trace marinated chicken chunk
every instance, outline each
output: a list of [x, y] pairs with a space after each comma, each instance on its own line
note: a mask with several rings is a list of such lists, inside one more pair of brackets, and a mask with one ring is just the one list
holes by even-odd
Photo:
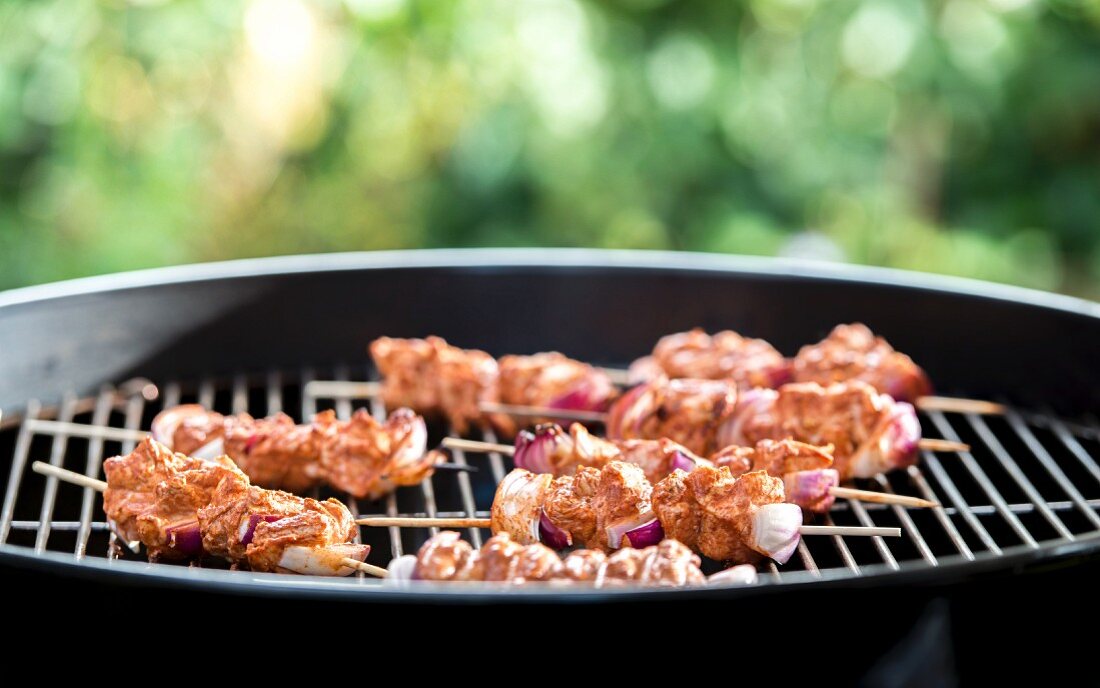
[[170, 541], [174, 528], [197, 523], [197, 510], [210, 502], [212, 495], [222, 481], [247, 483], [247, 479], [231, 461], [224, 457], [211, 461], [204, 461], [171, 452], [167, 447], [151, 439], [145, 439], [129, 455], [110, 458], [103, 463], [108, 485], [103, 497], [105, 513], [127, 540], [138, 540], [146, 545], [151, 559], [178, 559], [192, 557], [197, 553], [174, 546]]
[[746, 338], [727, 330], [710, 335], [701, 329], [696, 328], [689, 331], [668, 335], [659, 340], [651, 356], [640, 359], [631, 365], [630, 376], [633, 383], [649, 382], [659, 375], [675, 378], [733, 380], [739, 388], [774, 387], [789, 381], [789, 366], [785, 358], [770, 344], [764, 340]]
[[507, 533], [497, 533], [477, 550], [460, 539], [459, 533], [444, 531], [430, 538], [419, 550], [411, 575], [413, 579], [436, 581], [481, 581], [517, 584], [545, 582], [561, 584], [589, 584], [599, 587], [631, 584], [661, 586], [703, 585], [705, 578], [699, 569], [699, 558], [682, 544], [670, 540], [642, 549], [621, 550], [610, 556], [595, 550], [576, 550], [562, 559], [554, 552], [541, 544], [520, 545], [512, 541]]
[[550, 352], [524, 356], [511, 355], [502, 357], [499, 362], [499, 400], [505, 404], [547, 407], [588, 411], [603, 411], [617, 394], [617, 390], [606, 373], [590, 365], [569, 358], [557, 352]]
[[816, 344], [803, 347], [793, 361], [792, 369], [794, 382], [813, 382], [826, 386], [834, 382], [861, 381], [898, 400], [911, 402], [932, 392], [932, 386], [925, 372], [908, 356], [895, 350], [884, 338], [876, 336], [865, 324], [839, 324], [825, 339]]
[[649, 383], [636, 387], [619, 399], [611, 408], [607, 422], [607, 434], [611, 440], [652, 439], [667, 438], [682, 445], [696, 455], [707, 456], [719, 449], [717, 431], [735, 411], [737, 406], [737, 389], [731, 382], [712, 380], [680, 379], [671, 380], [660, 378]]
[[[405, 406], [424, 414], [441, 415], [462, 435], [473, 425], [483, 424], [484, 420], [479, 403], [499, 401], [497, 385], [498, 367], [496, 360], [483, 351], [462, 349], [450, 345], [438, 336], [424, 339], [398, 339], [383, 337], [371, 343], [370, 352], [383, 380], [382, 396], [390, 408]], [[503, 424], [502, 430], [514, 429], [509, 418], [493, 418], [494, 422]]]

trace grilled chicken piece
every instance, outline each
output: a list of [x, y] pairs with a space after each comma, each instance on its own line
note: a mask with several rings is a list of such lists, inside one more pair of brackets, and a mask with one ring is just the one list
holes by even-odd
[[[463, 434], [473, 425], [482, 425], [486, 420], [479, 407], [480, 402], [498, 402], [498, 364], [490, 355], [480, 350], [465, 350], [450, 345], [440, 337], [429, 337], [425, 339], [398, 339], [383, 337], [371, 342], [370, 353], [384, 380], [382, 393], [385, 403], [391, 408], [405, 406], [427, 415], [442, 415], [458, 433]], [[503, 432], [514, 433], [514, 424], [506, 417], [494, 417], [491, 421]]]
[[832, 445], [834, 464], [841, 480], [870, 477], [877, 473], [912, 464], [916, 460], [921, 428], [911, 404], [896, 401], [859, 381], [821, 387], [815, 383], [788, 384], [777, 390], [756, 390], [744, 396], [734, 417], [718, 434], [723, 443], [750, 446], [763, 439], [780, 440], [790, 438], [817, 446]]
[[361, 498], [375, 499], [391, 492], [398, 487], [418, 484], [432, 474], [435, 465], [446, 459], [439, 451], [426, 452], [427, 432], [424, 419], [405, 408], [394, 411], [384, 423], [379, 423], [365, 410], [358, 410], [349, 421], [339, 421], [328, 411], [313, 422], [320, 436], [320, 471], [332, 486]]
[[839, 474], [832, 466], [832, 446], [820, 447], [788, 439], [777, 441], [765, 439], [757, 443], [755, 447], [732, 446], [722, 450], [712, 457], [716, 466], [728, 466], [735, 477], [752, 470], [763, 471], [772, 476], [783, 479], [787, 501], [798, 505], [804, 509], [819, 512], [828, 512], [835, 500], [831, 493], [831, 488], [839, 484]]
[[247, 477], [226, 457], [205, 461], [173, 453], [166, 446], [146, 438], [128, 455], [106, 459], [104, 465], [108, 486], [104, 494], [104, 511], [126, 540], [138, 540], [145, 544], [151, 559], [186, 559], [202, 552], [191, 543], [173, 542], [173, 534], [189, 529], [197, 538], [197, 511], [211, 501], [211, 497], [222, 480], [247, 482]]
[[897, 400], [911, 402], [932, 392], [932, 386], [925, 372], [908, 356], [895, 350], [884, 338], [876, 336], [865, 324], [840, 324], [821, 342], [803, 347], [793, 361], [792, 370], [794, 382], [814, 382], [826, 386], [834, 382], [862, 381]]
[[209, 504], [198, 511], [198, 519], [203, 535], [203, 547], [208, 553], [234, 561], [247, 561], [253, 571], [278, 571], [285, 568], [284, 559], [289, 547], [321, 548], [350, 543], [357, 531], [352, 515], [342, 503], [333, 499], [322, 501], [299, 497], [285, 492], [250, 486], [246, 480], [224, 480], [216, 489]]
[[554, 479], [549, 474], [534, 474], [523, 469], [514, 469], [502, 482], [493, 501], [491, 526], [494, 533], [506, 532], [516, 541], [526, 545], [540, 540], [539, 521], [544, 509], [553, 524], [570, 534], [573, 542], [595, 549], [614, 549], [619, 547], [626, 532], [653, 520], [648, 499], [652, 488], [641, 468], [624, 462], [612, 461], [599, 470], [582, 467], [575, 476], [564, 476]]
[[638, 359], [630, 368], [631, 383], [645, 383], [661, 375], [671, 378], [690, 378], [734, 381], [739, 388], [774, 387], [789, 381], [790, 374], [788, 362], [773, 346], [764, 340], [745, 338], [734, 332], [726, 330], [710, 335], [698, 327], [689, 331], [668, 335], [659, 340], [651, 356]]
[[776, 552], [764, 542], [757, 523], [758, 510], [767, 505], [783, 503], [785, 497], [782, 481], [761, 471], [749, 472], [738, 478], [733, 476], [728, 468], [702, 466], [689, 473], [678, 470], [656, 485], [653, 492], [653, 507], [668, 537], [673, 538], [717, 561], [752, 562], [761, 555], [776, 556]]
[[641, 549], [626, 548], [617, 551], [608, 557], [604, 576], [605, 585], [613, 584], [617, 585], [635, 583], [646, 585], [676, 587], [706, 584], [706, 578], [699, 569], [700, 559], [694, 552], [682, 543], [672, 539], [666, 539], [657, 545]]
[[590, 365], [569, 358], [556, 351], [525, 356], [510, 355], [502, 357], [499, 362], [499, 400], [506, 404], [545, 407], [587, 411], [603, 411], [617, 394], [617, 390], [606, 373]]
[[184, 405], [164, 411], [153, 422], [153, 438], [186, 447], [200, 458], [211, 458], [226, 453], [258, 485], [301, 492], [324, 482], [360, 498], [376, 498], [393, 491], [397, 486], [417, 484], [430, 475], [434, 466], [446, 458], [439, 452], [426, 452], [427, 432], [423, 419], [408, 409], [396, 409], [384, 423], [378, 423], [363, 409], [347, 421], [337, 420], [334, 412], [326, 411], [317, 415], [310, 425], [296, 425], [288, 415], [280, 414], [266, 419], [255, 419], [247, 414], [225, 416], [196, 405]]
[[[269, 418], [255, 419], [247, 414], [224, 417], [224, 453], [233, 458], [241, 469], [258, 485], [298, 492], [303, 492], [317, 485], [322, 477], [317, 465], [319, 450], [319, 437], [314, 426], [298, 425], [287, 415], [280, 413]], [[319, 418], [332, 415], [331, 410]]]
[[[645, 549], [620, 551], [608, 557], [601, 552], [592, 550], [573, 551], [562, 560], [555, 552], [540, 544], [520, 545], [512, 541], [507, 533], [498, 533], [485, 542], [480, 550], [475, 550], [454, 531], [444, 531], [429, 539], [421, 548], [416, 556], [396, 559], [390, 568], [391, 580], [412, 579], [439, 581], [493, 581], [520, 584], [529, 582], [590, 583], [598, 586], [634, 583], [643, 585], [680, 586], [705, 584], [705, 578], [699, 569], [699, 558], [682, 544], [669, 540]], [[407, 568], [403, 559], [413, 564]]]
[[613, 440], [668, 438], [681, 444], [696, 455], [709, 456], [719, 448], [717, 431], [737, 409], [737, 390], [733, 383], [727, 381], [659, 378], [651, 382], [634, 388], [612, 405], [607, 422], [607, 436]]

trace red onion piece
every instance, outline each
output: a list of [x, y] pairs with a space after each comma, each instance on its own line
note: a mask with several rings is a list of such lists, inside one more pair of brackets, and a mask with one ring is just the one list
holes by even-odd
[[244, 451], [246, 455], [250, 454], [254, 447], [258, 444], [262, 437], [257, 433], [253, 433], [245, 442]]
[[583, 380], [569, 392], [551, 401], [548, 405], [551, 408], [569, 410], [590, 411], [597, 412], [605, 410], [615, 389], [605, 375], [603, 380]]
[[203, 460], [211, 461], [221, 456], [225, 455], [224, 442], [224, 438], [218, 438], [197, 449], [192, 452], [191, 457]]
[[637, 514], [632, 518], [622, 522], [607, 527], [606, 532], [608, 544], [611, 548], [616, 549], [622, 546], [622, 540], [627, 533], [635, 529], [648, 524], [656, 518], [650, 509], [643, 513]]
[[670, 472], [674, 471], [678, 469], [690, 473], [696, 468], [696, 461], [678, 450], [674, 453], [671, 463]]
[[839, 474], [834, 468], [823, 469], [807, 470], [788, 473], [783, 476], [786, 497], [786, 501], [798, 505], [803, 509], [818, 512], [828, 512], [836, 498], [831, 493], [831, 489], [839, 485]]
[[196, 557], [202, 554], [203, 550], [202, 537], [198, 521], [189, 521], [168, 526], [165, 531], [168, 546], [187, 557]]
[[540, 512], [539, 523], [539, 541], [548, 547], [555, 550], [562, 550], [572, 545], [572, 538], [570, 533], [555, 525], [544, 511]]
[[802, 524], [802, 510], [798, 505], [787, 503], [776, 503], [762, 506], [757, 510], [753, 520], [753, 541], [751, 548], [770, 557], [780, 564], [786, 563], [795, 551], [800, 540], [800, 528]]
[[336, 576], [346, 576], [354, 573], [354, 569], [347, 567], [343, 562], [343, 558], [351, 558], [363, 562], [370, 550], [370, 546], [351, 543], [341, 543], [323, 547], [293, 546], [285, 548], [277, 566], [288, 571], [305, 575]]
[[917, 461], [921, 430], [915, 409], [910, 403], [896, 402], [885, 395], [879, 395], [876, 402], [887, 406], [887, 416], [880, 424], [875, 434], [861, 445], [849, 460], [850, 477], [869, 478], [880, 472], [884, 472], [911, 465]]
[[515, 443], [514, 461], [516, 466], [540, 474], [555, 474], [555, 468], [552, 458], [562, 443], [570, 441], [568, 436], [557, 424], [544, 424], [538, 426], [533, 433], [529, 431], [522, 431], [517, 435]]
[[915, 408], [911, 404], [903, 402], [896, 402], [888, 433], [891, 443], [891, 464], [895, 467], [902, 467], [915, 463], [922, 432]]
[[189, 418], [209, 414], [205, 408], [197, 404], [186, 404], [167, 409], [159, 413], [154, 419], [151, 426], [151, 435], [154, 440], [170, 448], [173, 446], [175, 433], [178, 427]]
[[758, 579], [756, 568], [750, 564], [742, 564], [723, 570], [708, 577], [708, 584], [737, 585], [748, 585], [755, 584]]
[[418, 560], [417, 556], [409, 554], [394, 558], [387, 567], [388, 576], [384, 580], [385, 584], [396, 585], [401, 585], [405, 584], [409, 581], [418, 579], [417, 570]]
[[250, 514], [247, 521], [242, 521], [239, 531], [239, 538], [240, 544], [247, 546], [252, 542], [257, 525], [262, 522], [277, 522], [286, 516], [272, 515]]
[[743, 428], [752, 418], [770, 408], [778, 398], [778, 393], [771, 389], [756, 388], [739, 395], [735, 412], [718, 429], [717, 438], [719, 446], [726, 447], [733, 445], [746, 446], [754, 445], [743, 435]]
[[651, 521], [627, 532], [625, 536], [633, 548], [639, 549], [659, 544], [665, 538], [665, 534], [662, 525], [656, 518]]

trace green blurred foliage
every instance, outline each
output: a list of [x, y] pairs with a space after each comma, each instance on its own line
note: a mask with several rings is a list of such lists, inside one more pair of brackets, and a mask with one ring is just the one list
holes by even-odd
[[1100, 297], [1100, 0], [771, 0], [676, 2], [661, 0], [452, 0], [7, 0], [0, 4], [0, 288], [116, 270], [204, 260], [302, 252], [448, 246], [581, 246], [678, 249], [811, 257], [950, 273]]

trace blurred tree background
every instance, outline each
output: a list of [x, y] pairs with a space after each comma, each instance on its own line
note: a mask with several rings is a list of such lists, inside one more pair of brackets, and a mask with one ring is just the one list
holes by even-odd
[[963, 275], [1100, 297], [1100, 0], [703, 0], [691, 3], [656, 0], [129, 0], [6, 0], [0, 3], [0, 288], [117, 270], [214, 259], [306, 252], [442, 246], [581, 246], [678, 249], [823, 258]]

